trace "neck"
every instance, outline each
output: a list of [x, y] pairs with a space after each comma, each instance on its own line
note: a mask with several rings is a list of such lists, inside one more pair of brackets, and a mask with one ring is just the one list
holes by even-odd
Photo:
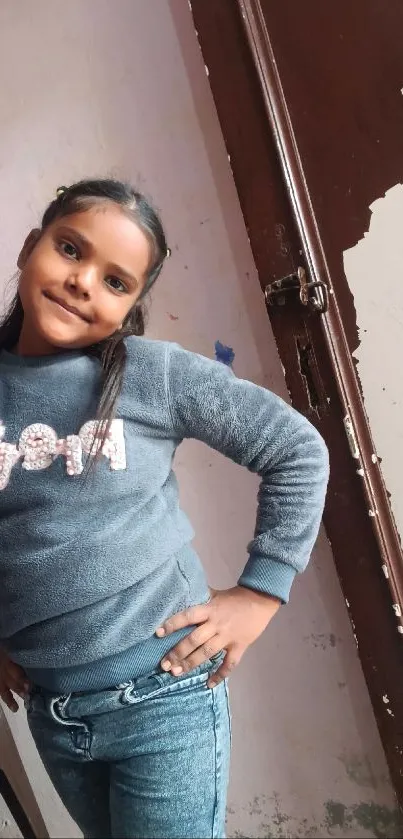
[[29, 357], [30, 356], [46, 356], [59, 353], [60, 349], [51, 345], [44, 339], [41, 336], [30, 330], [25, 318], [24, 319], [20, 334], [16, 345], [12, 350], [12, 352], [18, 355]]

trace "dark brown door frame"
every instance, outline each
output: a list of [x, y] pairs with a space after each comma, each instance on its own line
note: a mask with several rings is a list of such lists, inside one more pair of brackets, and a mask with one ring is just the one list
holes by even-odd
[[[192, 12], [231, 165], [262, 288], [271, 281], [293, 271], [302, 261], [311, 277], [327, 283], [331, 307], [325, 317], [309, 313], [297, 303], [268, 310], [292, 402], [315, 423], [329, 444], [332, 474], [324, 519], [358, 647], [361, 662], [395, 788], [403, 804], [403, 711], [402, 646], [400, 614], [403, 585], [401, 549], [379, 467], [372, 459], [373, 446], [358, 384], [347, 345], [339, 311], [296, 142], [260, 3], [253, 0], [191, 0]], [[311, 353], [313, 361], [309, 374], [313, 374], [318, 399], [315, 404], [307, 397], [308, 385], [301, 361], [301, 346]], [[346, 431], [346, 418], [358, 449], [359, 459], [353, 458]], [[360, 482], [356, 471], [361, 465], [364, 475]], [[276, 217], [271, 211], [275, 195]], [[378, 515], [370, 517], [368, 511], [376, 509]], [[390, 704], [386, 705], [382, 699], [386, 693]]]
[[340, 398], [345, 414], [347, 427], [357, 447], [355, 458], [359, 467], [363, 470], [363, 485], [372, 522], [379, 547], [380, 555], [391, 592], [392, 603], [398, 606], [394, 611], [397, 623], [397, 631], [403, 634], [403, 624], [401, 615], [403, 608], [403, 555], [400, 542], [378, 460], [374, 463], [373, 454], [375, 450], [362, 399], [359, 385], [349, 349], [333, 283], [316, 221], [290, 116], [284, 95], [272, 45], [259, 0], [236, 0], [239, 6], [246, 33], [262, 88], [267, 116], [270, 122], [306, 261], [312, 279], [325, 282], [329, 292], [329, 309], [321, 318], [328, 351], [333, 367]]

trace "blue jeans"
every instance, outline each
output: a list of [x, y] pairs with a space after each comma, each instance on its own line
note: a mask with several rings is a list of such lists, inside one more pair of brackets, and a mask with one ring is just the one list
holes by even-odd
[[46, 769], [65, 806], [86, 837], [114, 837], [146, 839], [185, 839], [224, 836], [230, 745], [230, 724], [227, 685], [224, 681], [211, 690], [206, 683], [210, 672], [217, 668], [217, 660], [212, 660], [179, 678], [168, 673], [156, 672], [109, 690], [59, 697], [34, 688], [26, 703], [29, 726]]

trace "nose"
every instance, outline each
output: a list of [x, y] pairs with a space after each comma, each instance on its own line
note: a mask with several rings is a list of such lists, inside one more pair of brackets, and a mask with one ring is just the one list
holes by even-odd
[[96, 266], [89, 263], [80, 263], [71, 274], [69, 274], [66, 285], [71, 293], [81, 299], [88, 300], [90, 299], [97, 279], [97, 271]]

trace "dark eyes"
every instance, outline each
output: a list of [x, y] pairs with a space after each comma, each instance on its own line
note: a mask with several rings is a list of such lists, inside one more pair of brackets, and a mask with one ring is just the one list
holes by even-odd
[[[68, 258], [78, 261], [81, 257], [79, 249], [71, 242], [64, 240], [58, 243], [58, 247], [61, 253]], [[122, 293], [128, 293], [128, 288], [117, 276], [108, 276], [104, 278], [105, 284], [114, 291]]]
[[114, 276], [110, 276], [105, 278], [105, 283], [114, 290], [116, 291], [123, 292], [127, 292], [127, 288], [122, 281], [118, 278]]
[[66, 241], [62, 241], [59, 245], [60, 251], [70, 258], [77, 259], [79, 258], [79, 253], [77, 248], [70, 242]]

